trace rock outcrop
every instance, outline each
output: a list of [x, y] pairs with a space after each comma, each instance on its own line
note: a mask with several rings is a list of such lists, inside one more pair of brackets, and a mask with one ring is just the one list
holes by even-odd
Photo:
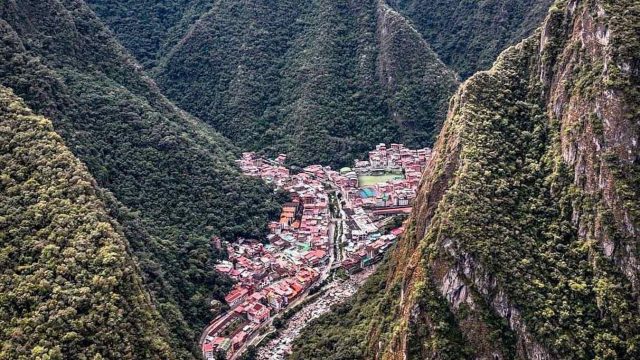
[[464, 84], [451, 102], [449, 115], [434, 151], [435, 155], [426, 172], [410, 222], [410, 230], [394, 254], [387, 288], [402, 284], [395, 319], [391, 335], [377, 334], [384, 344], [370, 350], [379, 359], [443, 358], [441, 347], [448, 337], [438, 332], [438, 324], [429, 321], [432, 309], [424, 306], [425, 296], [445, 299], [454, 327], [466, 341], [466, 349], [460, 349], [465, 357], [546, 359], [563, 358], [635, 358], [638, 350], [638, 203], [638, 98], [639, 52], [638, 3], [619, 1], [560, 1], [552, 8], [542, 28], [535, 35], [504, 52], [490, 71], [477, 73]]
[[[369, 299], [367, 304], [355, 303], [349, 312], [341, 312], [341, 332], [357, 336], [366, 333], [359, 356], [364, 359], [587, 359], [632, 359], [640, 357], [640, 323], [638, 293], [638, 244], [640, 171], [638, 145], [640, 110], [640, 5], [637, 1], [573, 0], [555, 2], [541, 28], [527, 39], [503, 52], [490, 70], [476, 73], [462, 85], [450, 103], [449, 111], [424, 177], [405, 233], [377, 277], [386, 276], [384, 290]], [[341, 341], [321, 343], [342, 350]], [[311, 353], [302, 344], [293, 355]], [[309, 333], [323, 333], [323, 329], [313, 324]]]

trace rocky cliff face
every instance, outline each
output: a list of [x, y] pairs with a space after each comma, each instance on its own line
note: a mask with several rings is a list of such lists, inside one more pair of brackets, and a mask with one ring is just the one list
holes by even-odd
[[[553, 64], [545, 60], [540, 75], [549, 85], [549, 113], [558, 120], [564, 133], [560, 137], [562, 160], [574, 169], [574, 184], [588, 196], [598, 202], [593, 212], [586, 213], [577, 209], [572, 216], [581, 237], [593, 237], [600, 245], [605, 256], [613, 260], [637, 291], [640, 284], [637, 242], [638, 230], [637, 166], [638, 160], [638, 113], [637, 106], [638, 54], [630, 53], [626, 46], [633, 46], [638, 39], [638, 26], [630, 27], [621, 26], [626, 22], [638, 20], [638, 5], [626, 7], [620, 1], [609, 4], [596, 4], [589, 8], [581, 8], [577, 2], [569, 2], [568, 9], [578, 17], [572, 25], [570, 37], [566, 41], [560, 60]], [[553, 51], [553, 29], [561, 14], [557, 13], [545, 23], [541, 39], [542, 51]], [[556, 66], [556, 70], [551, 75], [550, 66]], [[611, 22], [604, 21], [607, 17], [613, 18]]]
[[446, 302], [452, 326], [468, 342], [463, 354], [477, 358], [591, 358], [596, 357], [635, 358], [638, 350], [638, 170], [638, 52], [638, 5], [620, 1], [559, 1], [552, 9], [540, 31], [522, 43], [505, 51], [490, 71], [478, 73], [465, 83], [452, 100], [448, 118], [425, 176], [411, 219], [411, 230], [401, 242], [393, 258], [388, 283], [402, 285], [396, 313], [401, 319], [373, 352], [377, 358], [392, 359], [442, 357], [442, 343], [449, 335], [439, 333], [440, 324], [431, 321], [433, 307], [427, 303], [437, 296]]
[[407, 231], [383, 269], [386, 273], [385, 290], [357, 309], [373, 308], [371, 319], [352, 321], [347, 333], [367, 333], [362, 358], [391, 359], [477, 359], [638, 358], [640, 325], [638, 294], [639, 158], [637, 143], [639, 133], [640, 5], [634, 1], [573, 0], [555, 2], [541, 28], [534, 35], [502, 53], [491, 70], [476, 74], [463, 84], [451, 101], [448, 116], [434, 149], [434, 155], [423, 178]]

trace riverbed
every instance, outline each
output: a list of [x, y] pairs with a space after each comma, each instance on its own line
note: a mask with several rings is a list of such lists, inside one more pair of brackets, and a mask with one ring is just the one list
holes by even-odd
[[335, 280], [326, 286], [326, 291], [318, 298], [305, 306], [289, 319], [284, 329], [281, 330], [278, 336], [267, 343], [258, 350], [258, 360], [285, 360], [291, 350], [291, 345], [293, 341], [300, 333], [303, 328], [312, 320], [330, 311], [331, 306], [348, 300], [375, 270], [375, 266], [352, 276], [348, 279], [344, 280]]

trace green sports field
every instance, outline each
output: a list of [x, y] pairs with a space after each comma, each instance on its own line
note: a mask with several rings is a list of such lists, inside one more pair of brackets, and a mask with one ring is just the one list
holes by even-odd
[[379, 183], [383, 183], [392, 180], [398, 179], [402, 179], [405, 177], [400, 174], [388, 174], [384, 175], [380, 175], [376, 176], [368, 175], [363, 175], [358, 177], [359, 185], [360, 187], [374, 185]]

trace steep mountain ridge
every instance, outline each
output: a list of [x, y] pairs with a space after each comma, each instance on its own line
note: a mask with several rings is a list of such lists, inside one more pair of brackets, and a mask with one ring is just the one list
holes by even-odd
[[[321, 318], [301, 335], [307, 343], [297, 342], [293, 358], [341, 358], [349, 336], [332, 337], [334, 326], [339, 326], [345, 334], [364, 334], [364, 339], [356, 344], [357, 358], [400, 359], [439, 358], [526, 358], [545, 359], [568, 358], [638, 358], [640, 335], [638, 292], [638, 188], [638, 150], [640, 55], [640, 6], [634, 1], [559, 1], [552, 7], [542, 28], [527, 40], [503, 52], [491, 70], [471, 76], [452, 99], [449, 114], [434, 149], [434, 155], [425, 174], [405, 235], [370, 286], [386, 289], [339, 311], [337, 325]], [[307, 341], [315, 334], [329, 334], [319, 341]], [[329, 353], [313, 356], [316, 349], [327, 349]]]
[[[333, 1], [301, 2], [279, 1], [269, 5], [248, 1], [228, 3], [223, 0], [208, 18], [203, 18], [187, 39], [174, 49], [158, 72], [158, 82], [169, 96], [182, 106], [211, 124], [243, 147], [277, 153], [288, 153], [294, 163], [320, 162], [341, 165], [386, 138], [406, 142], [413, 146], [426, 144], [444, 115], [446, 102], [456, 85], [455, 75], [442, 64], [417, 34], [407, 31], [405, 22], [376, 18], [388, 10], [377, 10], [387, 5], [382, 1]], [[393, 37], [393, 47], [382, 54], [378, 52], [377, 24], [388, 27]], [[381, 88], [378, 76], [389, 72], [394, 70], [395, 82]], [[203, 48], [208, 48], [213, 57], [196, 58]], [[409, 62], [426, 54], [422, 61]]]
[[[451, 83], [450, 78], [457, 77], [438, 57], [421, 35], [406, 18], [401, 15], [383, 0], [379, 0], [377, 6], [377, 33], [378, 63], [376, 68], [377, 76], [384, 89], [389, 100], [389, 111], [391, 119], [400, 123], [405, 131], [404, 138], [410, 138], [415, 133], [436, 134], [441, 126], [441, 121], [445, 116], [444, 110], [447, 106], [449, 98], [441, 95], [451, 93]], [[414, 141], [408, 139], [409, 143], [420, 143], [419, 138]], [[436, 119], [436, 121], [420, 121], [420, 119]], [[414, 48], [410, 53], [405, 50], [410, 47]], [[406, 99], [417, 99], [412, 101]]]
[[[336, 166], [348, 164], [380, 141], [405, 143], [413, 147], [431, 145], [446, 115], [446, 105], [458, 82], [456, 70], [466, 77], [476, 70], [488, 66], [502, 49], [528, 35], [541, 19], [551, 0], [505, 0], [462, 1], [381, 0], [301, 1], [282, 0], [263, 2], [253, 0], [208, 2], [200, 0], [163, 1], [87, 0], [96, 12], [114, 31], [123, 44], [143, 62], [166, 94], [180, 106], [208, 123], [243, 148], [262, 151], [271, 155], [287, 152], [293, 164], [330, 163]], [[443, 55], [448, 66], [439, 61]]]
[[389, 0], [390, 4], [410, 20], [448, 66], [458, 72], [464, 80], [477, 71], [488, 69], [502, 50], [528, 36], [540, 24], [553, 0], [464, 0], [460, 1], [442, 0]]
[[210, 317], [209, 304], [212, 297], [220, 299], [231, 283], [213, 272], [215, 262], [221, 255], [208, 240], [214, 234], [231, 240], [239, 236], [256, 237], [265, 232], [267, 220], [274, 216], [279, 207], [272, 190], [259, 181], [241, 176], [233, 161], [239, 155], [237, 148], [207, 125], [178, 109], [160, 93], [155, 83], [144, 74], [140, 66], [117, 42], [84, 2], [75, 0], [20, 1], [8, 0], [0, 3], [0, 84], [12, 88], [34, 112], [48, 117], [71, 151], [85, 164], [103, 192], [111, 216], [119, 222], [143, 273], [143, 278], [164, 321], [169, 325], [173, 351], [177, 357], [188, 358], [200, 352], [195, 348], [195, 340]]
[[216, 1], [204, 0], [91, 0], [87, 1], [100, 16], [102, 20], [116, 30], [116, 35], [120, 43], [130, 51], [145, 68], [152, 70], [180, 40], [187, 36], [190, 27], [202, 16], [212, 9]]
[[[180, 30], [184, 36], [174, 46], [161, 54], [158, 66], [151, 70], [164, 92], [179, 105], [208, 123], [242, 147], [274, 154], [286, 151], [293, 163], [304, 164], [314, 162], [347, 164], [380, 141], [401, 141], [413, 146], [430, 144], [446, 113], [446, 103], [457, 85], [456, 75], [442, 64], [429, 47], [399, 14], [389, 8], [385, 1], [298, 1], [284, 0], [265, 2], [252, 0], [232, 1], [222, 0], [215, 3], [186, 29]], [[135, 47], [141, 45], [132, 29], [154, 22], [148, 15], [153, 9], [148, 2], [135, 3], [127, 0], [90, 0], [94, 8], [126, 44]], [[132, 13], [125, 14], [117, 9], [137, 9]], [[112, 21], [113, 12], [121, 15]], [[120, 21], [121, 16], [129, 20]]]
[[0, 238], [0, 294], [0, 359], [38, 358], [45, 359], [80, 358], [161, 359], [175, 358], [169, 346], [168, 331], [144, 286], [140, 272], [130, 253], [128, 242], [119, 230], [120, 226], [110, 217], [94, 180], [88, 173], [86, 168], [66, 147], [49, 120], [35, 115], [9, 89], [0, 86]]
[[[0, 269], [0, 358], [192, 358], [200, 356], [194, 340], [210, 316], [208, 303], [228, 290], [229, 281], [217, 275], [212, 266], [222, 254], [209, 243], [211, 235], [259, 237], [278, 208], [272, 190], [240, 175], [233, 162], [241, 147], [290, 153], [292, 162], [346, 163], [380, 140], [399, 139], [411, 145], [427, 143], [439, 126], [457, 78], [433, 50], [425, 26], [410, 11], [402, 1], [164, 1], [91, 0], [95, 9], [145, 65], [132, 58], [82, 0], [0, 0]], [[640, 357], [639, 266], [640, 174], [637, 143], [640, 114], [640, 5], [634, 0], [562, 0], [552, 7], [542, 28], [501, 55], [492, 69], [472, 76], [453, 97], [404, 238], [353, 300], [314, 322], [296, 343], [293, 359], [531, 358], [635, 359]], [[505, 27], [528, 33], [527, 10], [534, 14], [545, 1], [510, 2], [485, 0], [483, 10], [527, 3]], [[489, 44], [471, 65], [454, 60], [461, 68], [478, 66], [502, 45]], [[180, 110], [162, 95], [161, 88], [208, 124]], [[220, 128], [235, 144], [212, 130]], [[451, 2], [430, 2], [441, 9]], [[500, 44], [515, 41], [500, 35]], [[449, 36], [439, 46], [451, 46]]]

